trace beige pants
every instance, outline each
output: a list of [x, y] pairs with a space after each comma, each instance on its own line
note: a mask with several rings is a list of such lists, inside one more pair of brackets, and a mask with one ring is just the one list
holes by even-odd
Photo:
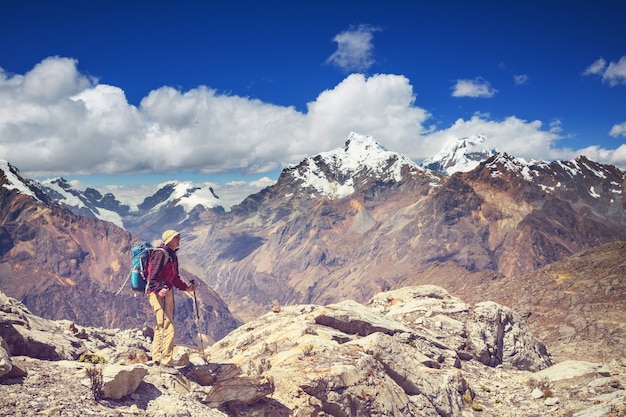
[[166, 366], [172, 366], [173, 362], [172, 358], [174, 345], [174, 326], [173, 322], [174, 306], [174, 298], [173, 291], [169, 291], [165, 297], [160, 297], [154, 293], [149, 293], [149, 302], [156, 314], [156, 327], [154, 332], [154, 336], [152, 350], [152, 357], [154, 361], [157, 361]]

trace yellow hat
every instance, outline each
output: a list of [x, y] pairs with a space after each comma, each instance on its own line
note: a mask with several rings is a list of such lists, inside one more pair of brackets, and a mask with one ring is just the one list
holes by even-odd
[[167, 245], [172, 239], [179, 235], [179, 233], [174, 230], [166, 230], [162, 235], [162, 239], [163, 243]]

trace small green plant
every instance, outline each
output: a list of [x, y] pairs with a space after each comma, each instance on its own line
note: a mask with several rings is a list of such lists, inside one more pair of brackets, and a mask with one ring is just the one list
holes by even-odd
[[78, 361], [81, 362], [95, 364], [106, 364], [107, 362], [105, 358], [99, 355], [87, 353], [83, 353], [79, 358]]
[[267, 353], [272, 354], [276, 353], [278, 348], [277, 343], [275, 340], [274, 342], [273, 342], [269, 344], [265, 342], [263, 343], [262, 348], [262, 353]]
[[248, 346], [249, 346], [255, 342], [257, 338], [254, 334], [249, 334], [236, 348], [241, 350], [243, 351], [247, 350]]
[[86, 372], [91, 382], [91, 389], [93, 397], [95, 401], [99, 401], [102, 397], [103, 392], [102, 391], [103, 381], [102, 374], [102, 370], [95, 366], [87, 369]]
[[259, 363], [252, 361], [248, 362], [248, 367], [245, 373], [249, 376], [259, 376], [263, 374], [267, 370], [271, 369], [271, 364], [268, 358], [261, 358]]
[[302, 350], [304, 355], [306, 356], [310, 356], [312, 354], [314, 347], [314, 345], [310, 343], [302, 346]]
[[482, 388], [480, 389], [486, 392], [491, 392], [490, 388], [486, 386], [483, 385], [479, 388]]
[[471, 409], [475, 411], [483, 411], [483, 406], [479, 404], [472, 404]]
[[469, 392], [465, 392], [465, 395], [464, 393], [463, 398], [466, 404], [471, 404], [473, 402], [473, 398], [471, 393], [468, 391]]

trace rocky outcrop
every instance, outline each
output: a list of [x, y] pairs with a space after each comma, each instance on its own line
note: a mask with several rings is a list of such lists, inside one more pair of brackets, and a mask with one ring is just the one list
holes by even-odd
[[[626, 394], [626, 359], [605, 364], [571, 361], [555, 365], [542, 343], [531, 335], [520, 316], [491, 301], [470, 305], [435, 286], [420, 286], [378, 294], [365, 304], [348, 301], [326, 305], [275, 306], [270, 312], [242, 326], [203, 352], [191, 347], [176, 346], [174, 369], [149, 364], [149, 341], [141, 330], [118, 330], [84, 327], [69, 321], [38, 321], [19, 302], [10, 299], [0, 313], [3, 323], [11, 322], [8, 317], [22, 317], [21, 332], [37, 321], [49, 337], [48, 343], [54, 351], [64, 344], [54, 333], [59, 332], [80, 344], [85, 352], [79, 360], [45, 360], [16, 355], [4, 344], [6, 354], [0, 365], [9, 360], [14, 370], [0, 377], [0, 408], [8, 415], [31, 414], [102, 417], [111, 415], [216, 417], [220, 416], [331, 417], [362, 416], [453, 416], [506, 415], [514, 417], [554, 414], [585, 416], [612, 414], [617, 417], [626, 415], [623, 399]], [[101, 383], [89, 377], [101, 371]], [[100, 387], [97, 401], [94, 389]]]
[[426, 276], [445, 275], [449, 279], [442, 285], [468, 302], [478, 303], [486, 299], [508, 306], [523, 315], [533, 333], [548, 345], [553, 356], [559, 360], [572, 359], [592, 361], [601, 361], [626, 355], [624, 341], [626, 337], [626, 309], [624, 303], [626, 292], [626, 242], [614, 242], [582, 252], [529, 273], [509, 278], [498, 276], [487, 277], [451, 269], [439, 264], [439, 271]]
[[321, 306], [316, 305], [284, 306], [237, 329], [210, 349], [211, 360], [219, 363], [231, 361], [255, 374], [266, 375], [274, 380], [276, 389], [272, 397], [282, 403], [295, 415], [316, 415], [322, 413], [335, 416], [364, 415], [395, 416], [399, 415], [456, 416], [465, 410], [479, 388], [471, 383], [465, 369], [468, 360], [490, 368], [503, 366], [515, 370], [541, 370], [553, 364], [545, 345], [530, 335], [520, 316], [503, 306], [491, 302], [471, 307], [439, 287], [425, 286], [380, 293], [365, 305], [350, 301]]
[[[0, 337], [3, 347], [13, 356], [26, 356], [34, 358], [49, 360], [76, 359], [86, 350], [78, 337], [66, 332], [57, 322], [34, 315], [20, 302], [0, 292]], [[11, 370], [9, 366], [7, 372]]]

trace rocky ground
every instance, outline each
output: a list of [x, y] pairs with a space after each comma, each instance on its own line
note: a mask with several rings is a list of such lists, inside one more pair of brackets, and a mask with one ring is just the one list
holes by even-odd
[[5, 379], [0, 382], [0, 416], [6, 417], [49, 416], [62, 416], [75, 417], [92, 416], [111, 417], [134, 416], [225, 416], [217, 410], [208, 408], [186, 393], [182, 393], [176, 388], [182, 386], [182, 373], [172, 374], [162, 371], [157, 367], [151, 367], [147, 375], [134, 393], [120, 400], [103, 399], [95, 400], [86, 371], [92, 365], [71, 361], [49, 361], [20, 357], [13, 359], [26, 369], [28, 375], [22, 378]]
[[[67, 321], [43, 323], [21, 311], [21, 319], [30, 322], [30, 331], [52, 324], [46, 331], [47, 337], [59, 336], [58, 330], [63, 329], [63, 337], [75, 345], [65, 345], [57, 340], [55, 345], [68, 352], [76, 346], [75, 340], [64, 336], [69, 333], [79, 337], [85, 350], [106, 359], [107, 365], [95, 365], [77, 360], [43, 360], [24, 355], [11, 355], [12, 372], [0, 378], [0, 416], [510, 416], [510, 417], [569, 416], [571, 417], [626, 417], [626, 358], [616, 358], [603, 363], [564, 360], [554, 364], [548, 350], [529, 334], [519, 316], [494, 302], [470, 306], [435, 286], [414, 287], [378, 294], [365, 306], [352, 301], [326, 306], [313, 305], [278, 307], [253, 322], [248, 323], [205, 350], [207, 365], [192, 348], [177, 347], [177, 367], [171, 370], [148, 364], [149, 341], [140, 330], [107, 330], [81, 327]], [[146, 372], [135, 390], [119, 399], [96, 398], [87, 371], [95, 367], [111, 367], [112, 363]], [[17, 303], [0, 308], [0, 324], [7, 325], [9, 318], [15, 327]], [[255, 397], [261, 386], [250, 382], [261, 377], [271, 382], [272, 389]], [[15, 340], [6, 336], [5, 346], [16, 346]]]
[[[95, 401], [85, 372], [86, 366], [67, 361], [46, 361], [22, 357], [14, 360], [22, 362], [28, 372], [28, 377], [2, 380], [0, 384], [0, 417], [54, 416], [82, 417], [87, 416], [110, 417], [142, 416], [183, 417], [213, 417], [229, 415], [203, 405], [190, 394], [181, 393], [180, 388], [185, 377], [180, 373], [173, 375], [152, 367], [137, 390], [129, 397], [119, 401], [109, 400]], [[590, 417], [625, 416], [626, 363], [617, 361], [599, 366], [577, 362], [569, 363], [535, 374], [510, 370], [486, 368], [471, 361], [464, 363], [464, 374], [476, 389], [475, 397], [462, 412], [462, 416], [505, 416], [514, 417], [565, 416]]]

